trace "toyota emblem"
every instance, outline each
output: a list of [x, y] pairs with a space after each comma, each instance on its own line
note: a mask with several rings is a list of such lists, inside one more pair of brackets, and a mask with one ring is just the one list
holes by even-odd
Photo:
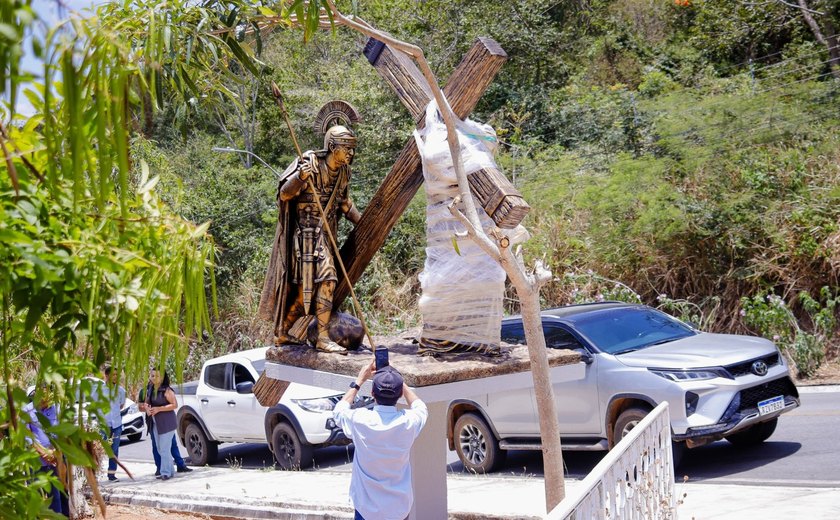
[[763, 361], [759, 360], [753, 363], [751, 367], [751, 371], [758, 376], [763, 376], [767, 374], [768, 368], [767, 364]]

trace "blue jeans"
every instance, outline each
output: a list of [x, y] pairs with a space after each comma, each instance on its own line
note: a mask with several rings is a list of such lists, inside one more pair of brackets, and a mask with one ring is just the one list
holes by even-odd
[[119, 454], [119, 450], [122, 431], [122, 424], [118, 427], [114, 428], [110, 428], [110, 432], [111, 446], [114, 456], [113, 458], [109, 458], [108, 473], [112, 475], [115, 474], [117, 467], [117, 459]]
[[[160, 458], [160, 472], [161, 476], [173, 477], [175, 471], [174, 460], [171, 451], [159, 452]], [[170, 446], [174, 439], [175, 430], [163, 434], [159, 434], [156, 425], [153, 427], [153, 434], [155, 437], [156, 446]]]
[[[69, 500], [66, 494], [62, 493], [56, 485], [51, 485], [50, 491], [47, 497], [50, 502], [50, 510], [65, 516], [69, 516]], [[45, 465], [38, 472], [50, 474], [57, 479], [57, 472], [55, 466]]]
[[[177, 439], [173, 435], [170, 452], [177, 468], [185, 467], [186, 463], [180, 453]], [[156, 442], [155, 437], [152, 433], [151, 437], [152, 445], [152, 452], [157, 471], [160, 472], [161, 458]]]

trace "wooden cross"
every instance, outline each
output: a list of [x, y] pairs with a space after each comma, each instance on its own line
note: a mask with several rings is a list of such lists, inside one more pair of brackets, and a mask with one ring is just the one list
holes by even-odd
[[[355, 285], [416, 193], [423, 181], [421, 161], [414, 138], [410, 137], [387, 175], [362, 214], [361, 220], [348, 237], [340, 251], [350, 282]], [[469, 115], [506, 60], [508, 56], [498, 43], [490, 38], [479, 38], [449, 78], [443, 91], [455, 114], [462, 120]], [[364, 53], [373, 66], [395, 92], [417, 123], [422, 126], [426, 107], [433, 97], [422, 74], [413, 61], [401, 52], [396, 52], [383, 43], [371, 38], [367, 43]], [[348, 278], [341, 278], [333, 297], [334, 308], [338, 308], [349, 293]]]

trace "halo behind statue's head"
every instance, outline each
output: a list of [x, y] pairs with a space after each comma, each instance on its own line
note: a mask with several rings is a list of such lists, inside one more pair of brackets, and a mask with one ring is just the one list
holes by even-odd
[[329, 150], [331, 144], [351, 146], [356, 147], [356, 138], [354, 133], [350, 128], [354, 124], [362, 120], [359, 113], [352, 105], [344, 101], [336, 100], [327, 103], [320, 109], [314, 121], [313, 128], [316, 133], [324, 135], [324, 149]]

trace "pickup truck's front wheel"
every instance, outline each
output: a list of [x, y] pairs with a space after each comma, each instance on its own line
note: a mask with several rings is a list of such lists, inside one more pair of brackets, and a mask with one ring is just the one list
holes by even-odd
[[197, 423], [190, 423], [186, 428], [184, 437], [186, 449], [191, 460], [191, 464], [197, 466], [203, 466], [215, 462], [218, 455], [218, 445], [208, 439], [203, 430]]
[[280, 422], [274, 428], [272, 435], [272, 445], [275, 459], [280, 469], [286, 470], [299, 469], [307, 467], [313, 462], [313, 446], [301, 440], [292, 426], [285, 422]]

